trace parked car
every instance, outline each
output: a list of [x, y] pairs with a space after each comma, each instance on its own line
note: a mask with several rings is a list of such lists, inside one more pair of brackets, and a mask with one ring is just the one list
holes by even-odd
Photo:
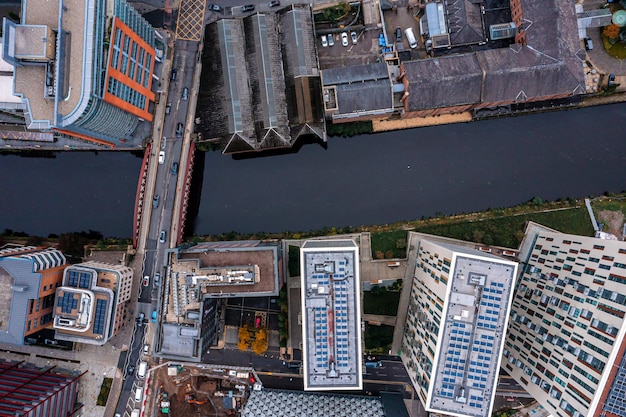
[[129, 375], [133, 375], [135, 370], [135, 366], [134, 365], [130, 365], [127, 370], [127, 374]]
[[176, 129], [176, 138], [181, 138], [183, 134], [183, 125], [182, 123], [178, 123]]
[[171, 110], [171, 102], [168, 102], [166, 106], [166, 111], [165, 109], [166, 114], [169, 114]]
[[244, 5], [241, 10], [243, 12], [248, 12], [253, 11], [255, 10], [255, 6], [252, 4], [247, 4], [249, 5]]
[[351, 36], [352, 44], [357, 44], [357, 33], [353, 31], [352, 33], [351, 31]]
[[216, 4], [210, 4], [209, 3], [208, 8], [211, 11], [218, 12], [222, 12], [222, 7]]
[[172, 173], [176, 174], [178, 172], [178, 168], [179, 166], [177, 162], [174, 162], [172, 166]]
[[161, 243], [165, 243], [166, 235], [166, 231], [164, 230], [163, 229], [160, 233], [159, 238], [159, 242]]
[[328, 34], [327, 36], [328, 40], [328, 44], [330, 47], [334, 46], [334, 38], [333, 34]]
[[[148, 344], [144, 344], [143, 348], [143, 352], [144, 354], [148, 354], [149, 353], [150, 345]], [[155, 311], [156, 313], [156, 310]]]
[[141, 312], [137, 319], [137, 323], [139, 327], [143, 326], [145, 318], [145, 314], [142, 312]]
[[171, 81], [175, 81], [176, 79], [177, 73], [177, 69], [175, 68], [173, 68], [171, 74]]
[[341, 37], [342, 44], [344, 47], [348, 46], [348, 36], [347, 32], [342, 32]]
[[281, 6], [280, 5], [280, 1], [278, 0], [273, 0], [269, 2], [269, 6], [270, 8], [275, 7]]
[[[157, 311], [156, 309], [152, 311], [151, 321], [154, 323], [156, 323], [157, 319]], [[145, 348], [144, 349], [145, 351]]]
[[149, 276], [144, 276], [143, 280], [142, 281], [142, 286], [147, 287], [149, 284]]
[[321, 38], [321, 43], [322, 47], [327, 47], [328, 45], [327, 37], [326, 35], [322, 35]]
[[259, 329], [261, 326], [261, 317], [257, 316], [255, 320], [255, 328]]
[[154, 283], [156, 287], [160, 286], [160, 273], [158, 272], [156, 272], [154, 276]]
[[402, 29], [399, 27], [397, 27], [395, 31], [395, 34], [396, 42], [402, 42]]
[[160, 151], [159, 154], [158, 160], [159, 164], [163, 164], [165, 160], [165, 151]]
[[186, 86], [184, 89], [183, 87], [182, 95], [182, 99], [183, 101], [187, 101], [188, 99], [188, 89]]
[[615, 74], [610, 74], [608, 78], [608, 86], [613, 86], [615, 83]]
[[166, 137], [163, 137], [161, 143], [161, 148], [163, 151], [166, 147], [167, 140]]
[[593, 50], [593, 41], [589, 38], [585, 38], [584, 41], [585, 49], [588, 50]]
[[158, 208], [160, 199], [160, 197], [159, 195], [155, 195], [153, 199], [153, 208]]

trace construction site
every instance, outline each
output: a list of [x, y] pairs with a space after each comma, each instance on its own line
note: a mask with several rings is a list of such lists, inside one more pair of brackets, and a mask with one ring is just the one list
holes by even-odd
[[199, 366], [168, 363], [155, 370], [153, 376], [155, 380], [151, 407], [153, 411], [152, 415], [164, 417], [169, 416], [175, 417], [182, 416], [234, 416], [239, 415], [252, 389], [261, 387], [253, 370], [249, 369], [218, 368], [210, 366]]

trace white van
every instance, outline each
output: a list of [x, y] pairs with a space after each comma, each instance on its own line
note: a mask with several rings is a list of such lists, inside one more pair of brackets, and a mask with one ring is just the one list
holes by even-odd
[[131, 413], [131, 417], [139, 417], [140, 415], [140, 410], [138, 409], [134, 409]]
[[136, 389], [135, 396], [135, 402], [140, 402], [142, 398], [143, 392], [143, 387], [139, 387]]
[[147, 369], [147, 362], [143, 361], [141, 363], [140, 361], [139, 369], [137, 375], [137, 377], [142, 379], [145, 377]]
[[417, 44], [415, 36], [412, 28], [407, 28], [405, 31], [405, 35], [409, 43], [411, 49], [415, 49], [417, 46]]

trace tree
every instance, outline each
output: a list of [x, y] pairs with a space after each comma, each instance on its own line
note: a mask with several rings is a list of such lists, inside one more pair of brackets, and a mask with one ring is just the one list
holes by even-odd
[[259, 355], [266, 351], [268, 347], [267, 332], [263, 329], [259, 329], [261, 330], [257, 331], [255, 340], [252, 343], [252, 349], [255, 353]]
[[247, 325], [243, 327], [239, 328], [238, 337], [238, 342], [237, 346], [240, 350], [244, 351], [247, 350], [250, 344], [250, 340], [251, 340], [249, 331], [248, 330]]
[[617, 39], [619, 37], [620, 33], [620, 26], [617, 25], [613, 23], [611, 23], [611, 24], [603, 28], [603, 33], [608, 39], [613, 40]]

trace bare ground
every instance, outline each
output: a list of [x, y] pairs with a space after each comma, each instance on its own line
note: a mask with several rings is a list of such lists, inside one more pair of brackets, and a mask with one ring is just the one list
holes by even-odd
[[603, 210], [598, 212], [598, 219], [605, 224], [607, 232], [612, 234], [619, 238], [621, 237], [622, 233], [622, 227], [624, 223], [624, 214], [620, 211], [615, 211]]

